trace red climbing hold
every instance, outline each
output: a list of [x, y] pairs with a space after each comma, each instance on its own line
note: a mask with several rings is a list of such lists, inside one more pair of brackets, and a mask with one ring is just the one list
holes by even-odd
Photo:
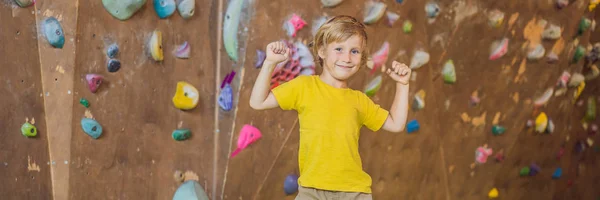
[[93, 93], [95, 93], [99, 87], [102, 83], [103, 82], [103, 78], [101, 75], [95, 74], [88, 74], [87, 73], [86, 78], [88, 85], [89, 90]]

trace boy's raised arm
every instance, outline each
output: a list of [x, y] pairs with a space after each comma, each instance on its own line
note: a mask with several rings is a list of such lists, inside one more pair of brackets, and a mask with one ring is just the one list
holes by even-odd
[[250, 107], [257, 110], [262, 110], [267, 109], [274, 108], [278, 107], [278, 103], [274, 95], [270, 91], [270, 85], [271, 75], [273, 71], [277, 64], [286, 61], [289, 57], [290, 49], [282, 42], [273, 42], [268, 44], [266, 48], [266, 58], [261, 69], [253, 87], [252, 92], [250, 98]]
[[409, 79], [411, 73], [411, 69], [404, 64], [401, 64], [395, 61], [394, 61], [392, 65], [392, 69], [388, 69], [387, 72], [390, 76], [390, 77], [396, 81], [396, 90], [393, 102], [390, 110], [389, 115], [384, 124], [382, 128], [387, 131], [392, 132], [399, 132], [403, 131], [406, 124], [408, 111]]

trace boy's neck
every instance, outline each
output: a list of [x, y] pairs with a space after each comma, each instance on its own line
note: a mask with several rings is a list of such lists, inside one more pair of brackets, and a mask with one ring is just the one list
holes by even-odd
[[330, 75], [327, 71], [328, 70], [323, 70], [323, 71], [319, 77], [323, 82], [333, 87], [338, 88], [348, 88], [347, 81], [345, 80], [339, 80]]

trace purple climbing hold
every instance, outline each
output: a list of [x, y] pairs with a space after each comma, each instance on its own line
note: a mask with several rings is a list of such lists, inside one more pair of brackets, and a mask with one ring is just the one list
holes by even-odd
[[576, 141], [578, 142], [576, 143], [574, 149], [575, 147], [575, 151], [578, 153], [582, 153], [585, 150], [586, 146], [585, 142], [581, 140], [580, 141]]
[[534, 176], [539, 173], [540, 169], [540, 167], [534, 163], [532, 163], [529, 168], [530, 168], [529, 174], [530, 176]]
[[284, 184], [284, 190], [287, 195], [290, 195], [296, 193], [298, 188], [298, 176], [293, 174], [286, 176], [286, 178]]
[[235, 76], [236, 72], [232, 70], [231, 72], [227, 74], [225, 78], [223, 80], [221, 85], [221, 89], [223, 89], [224, 88], [226, 84], [231, 84], [232, 81], [234, 76]]
[[112, 73], [115, 72], [116, 72], [120, 69], [121, 65], [120, 61], [115, 59], [110, 59], [108, 62], [107, 67], [108, 71]]
[[257, 57], [256, 55], [255, 68], [259, 68], [261, 67], [263, 63], [266, 58], [266, 53], [264, 51], [257, 49], [256, 51]]
[[226, 111], [228, 111], [232, 109], [233, 103], [232, 89], [230, 85], [231, 84], [226, 84], [219, 96], [218, 103], [221, 108]]

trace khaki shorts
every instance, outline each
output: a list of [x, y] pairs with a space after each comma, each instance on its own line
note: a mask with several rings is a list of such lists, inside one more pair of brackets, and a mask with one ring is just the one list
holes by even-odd
[[294, 200], [372, 200], [372, 195], [370, 194], [355, 192], [340, 192], [321, 190], [312, 188], [308, 188], [299, 186], [298, 190], [298, 194]]

